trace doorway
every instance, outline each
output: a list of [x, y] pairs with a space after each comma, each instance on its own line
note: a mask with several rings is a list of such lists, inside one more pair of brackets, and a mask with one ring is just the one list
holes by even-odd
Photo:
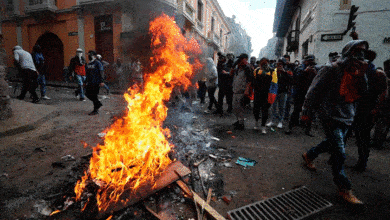
[[95, 36], [96, 52], [102, 56], [102, 59], [110, 64], [109, 66], [104, 67], [105, 77], [106, 75], [106, 80], [111, 81], [116, 78], [114, 75], [114, 71], [112, 65], [110, 65], [114, 63], [113, 44], [113, 16], [111, 15], [105, 15], [101, 16], [95, 17]]
[[64, 50], [63, 43], [57, 35], [53, 33], [46, 33], [39, 37], [35, 45], [40, 45], [41, 49], [42, 49], [42, 53], [45, 59], [46, 76], [46, 80], [53, 81], [63, 81], [64, 55]]

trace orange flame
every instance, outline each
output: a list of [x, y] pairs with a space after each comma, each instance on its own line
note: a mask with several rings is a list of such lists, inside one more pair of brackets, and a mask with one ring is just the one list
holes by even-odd
[[189, 62], [190, 56], [186, 53], [190, 52], [194, 55], [199, 55], [201, 51], [199, 46], [195, 40], [188, 41], [181, 33], [173, 19], [164, 14], [150, 23], [150, 33], [152, 37], [151, 45], [153, 50], [153, 55], [150, 59], [151, 68], [155, 71], [145, 74], [145, 83], [142, 90], [138, 87], [131, 88], [123, 95], [128, 103], [126, 116], [118, 120], [107, 130], [103, 145], [99, 145], [94, 148], [93, 156], [90, 161], [89, 169], [75, 187], [76, 197], [79, 201], [85, 188], [87, 180], [92, 180], [100, 186], [96, 198], [100, 212], [106, 210], [109, 204], [120, 202], [122, 193], [128, 190], [134, 191], [144, 184], [153, 183], [156, 177], [173, 161], [167, 156], [173, 146], [167, 140], [170, 136], [170, 130], [162, 128], [163, 122], [167, 116], [167, 108], [164, 104], [170, 97], [174, 86], [181, 85], [185, 88], [191, 85], [190, 79], [196, 69], [200, 67], [200, 63], [196, 59], [191, 66]]

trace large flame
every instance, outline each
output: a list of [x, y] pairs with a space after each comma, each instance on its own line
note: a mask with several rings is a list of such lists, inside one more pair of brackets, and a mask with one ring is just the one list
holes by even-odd
[[88, 180], [101, 183], [96, 198], [100, 212], [106, 210], [110, 203], [118, 202], [122, 193], [128, 190], [134, 191], [144, 184], [153, 183], [156, 177], [173, 161], [167, 156], [173, 146], [168, 141], [171, 132], [166, 128], [162, 128], [163, 122], [167, 116], [167, 108], [164, 104], [170, 97], [174, 86], [180, 85], [186, 88], [192, 84], [190, 80], [195, 69], [199, 67], [199, 62], [193, 61], [191, 66], [189, 61], [190, 57], [189, 52], [198, 55], [201, 51], [196, 41], [192, 39], [188, 41], [181, 33], [173, 19], [164, 14], [150, 23], [150, 33], [152, 37], [151, 47], [154, 55], [149, 60], [153, 72], [145, 74], [145, 83], [143, 88], [137, 87], [130, 88], [124, 96], [128, 103], [126, 116], [118, 120], [108, 128], [103, 145], [99, 145], [94, 148], [93, 156], [90, 161], [89, 169], [75, 187], [76, 198], [80, 199]]

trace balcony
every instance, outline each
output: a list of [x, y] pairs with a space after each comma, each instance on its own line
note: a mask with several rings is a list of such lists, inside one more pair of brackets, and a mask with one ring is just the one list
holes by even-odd
[[203, 27], [204, 27], [203, 23], [199, 20], [197, 18], [197, 26], [198, 30], [203, 31]]
[[28, 13], [37, 13], [48, 12], [53, 13], [57, 10], [56, 1], [57, 0], [29, 0], [27, 6], [25, 6], [25, 12]]
[[195, 18], [194, 20], [195, 13], [195, 9], [186, 1], [185, 0], [183, 7], [184, 7], [183, 9], [184, 13], [183, 14], [189, 22], [191, 22], [192, 25], [195, 25]]
[[208, 43], [210, 44], [214, 44], [217, 48], [221, 47], [221, 42], [220, 37], [216, 34], [212, 32], [208, 32], [207, 37]]
[[110, 2], [114, 2], [114, 0], [79, 0], [79, 5], [85, 5], [94, 4], [103, 3]]

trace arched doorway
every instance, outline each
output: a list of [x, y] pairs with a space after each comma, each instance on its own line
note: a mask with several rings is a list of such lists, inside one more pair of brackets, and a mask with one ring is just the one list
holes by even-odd
[[57, 35], [53, 33], [46, 33], [41, 36], [37, 39], [36, 45], [41, 45], [43, 55], [45, 59], [46, 69], [46, 80], [57, 81], [63, 81], [64, 55], [64, 50], [63, 43]]

